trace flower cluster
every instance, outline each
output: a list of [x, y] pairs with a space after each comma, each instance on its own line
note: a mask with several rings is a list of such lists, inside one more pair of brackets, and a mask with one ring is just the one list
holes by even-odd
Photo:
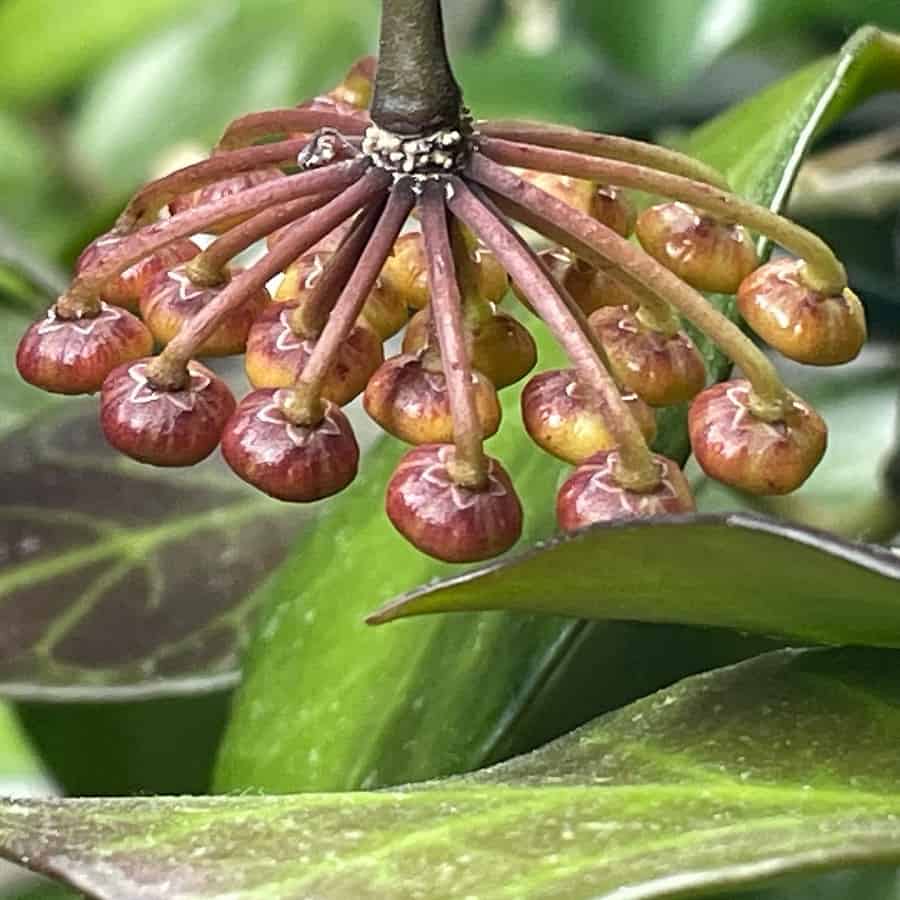
[[[152, 182], [135, 194], [113, 228], [85, 249], [70, 288], [20, 342], [16, 363], [24, 379], [51, 392], [101, 394], [101, 423], [108, 440], [125, 455], [159, 466], [192, 466], [219, 447], [236, 475], [282, 501], [313, 501], [343, 490], [356, 477], [360, 451], [342, 407], [361, 394], [366, 411], [385, 431], [412, 445], [387, 485], [386, 512], [401, 533], [424, 552], [456, 563], [483, 559], [507, 550], [520, 535], [523, 513], [510, 477], [483, 447], [501, 424], [498, 392], [523, 379], [536, 365], [536, 345], [521, 320], [500, 308], [511, 278], [515, 296], [544, 322], [569, 357], [570, 368], [534, 374], [521, 393], [523, 426], [541, 449], [577, 467], [558, 492], [557, 513], [563, 530], [605, 520], [691, 511], [691, 492], [677, 463], [651, 452], [657, 408], [690, 402], [689, 433], [696, 458], [709, 476], [749, 492], [782, 493], [799, 487], [825, 453], [826, 429], [816, 411], [784, 386], [767, 355], [699, 292], [733, 293], [747, 325], [778, 352], [807, 364], [836, 364], [854, 358], [865, 339], [864, 313], [830, 248], [804, 229], [730, 193], [720, 173], [682, 154], [624, 138], [526, 122], [458, 122], [413, 135], [399, 134], [369, 116], [376, 62], [369, 57], [355, 65], [336, 89], [301, 106], [246, 115], [232, 123], [209, 158]], [[743, 378], [707, 387], [707, 368], [684, 323], [707, 335], [742, 370]], [[198, 360], [242, 353], [252, 391], [238, 404], [223, 381]], [[754, 245], [761, 234], [794, 254], [761, 266]], [[642, 191], [666, 199], [638, 214], [625, 191]], [[553, 245], [537, 253], [511, 222], [542, 233]], [[259, 241], [267, 248], [260, 261], [243, 269], [232, 260]], [[384, 341], [404, 329], [401, 354], [384, 359]], [[210, 235], [203, 250], [191, 238]]]

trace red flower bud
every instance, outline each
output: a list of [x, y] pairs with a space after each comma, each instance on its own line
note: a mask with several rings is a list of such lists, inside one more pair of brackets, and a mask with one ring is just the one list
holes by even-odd
[[[100, 292], [100, 298], [108, 303], [125, 308], [134, 313], [138, 312], [140, 300], [147, 288], [160, 273], [192, 259], [200, 252], [200, 248], [189, 239], [179, 239], [149, 255], [106, 282]], [[76, 263], [75, 274], [79, 275], [95, 266], [127, 236], [107, 232], [92, 241], [81, 253]]]
[[[245, 358], [245, 367], [249, 381], [256, 388], [289, 388], [296, 384], [315, 346], [315, 341], [297, 336], [291, 326], [290, 316], [296, 304], [272, 304], [252, 327], [248, 337]], [[383, 361], [382, 341], [368, 326], [357, 324], [340, 347], [323, 389], [323, 397], [340, 406], [344, 405], [361, 393], [369, 379]]]
[[802, 278], [805, 264], [802, 260], [783, 258], [762, 266], [747, 276], [740, 285], [737, 298], [738, 308], [750, 327], [765, 341], [785, 356], [798, 362], [819, 365], [833, 365], [850, 361], [857, 356], [866, 340], [867, 333], [864, 309], [857, 296], [847, 288], [840, 294], [830, 296], [808, 287]]
[[479, 490], [455, 483], [448, 469], [455, 455], [455, 448], [448, 444], [430, 444], [415, 448], [404, 455], [388, 484], [386, 495], [386, 511], [392, 523], [403, 536], [421, 551], [441, 560], [457, 563], [473, 562], [494, 557], [510, 548], [520, 536], [522, 527], [522, 508], [509, 477], [498, 461], [489, 458], [488, 482]]
[[750, 408], [751, 385], [743, 379], [713, 385], [696, 397], [690, 408], [688, 424], [691, 443], [698, 462], [708, 476], [753, 494], [785, 494], [799, 487], [811, 473], [826, 451], [827, 429], [824, 422], [811, 406], [794, 394], [789, 394], [790, 406], [779, 421], [769, 422], [755, 416]]
[[[142, 316], [157, 342], [164, 345], [171, 341], [184, 325], [215, 299], [242, 270], [237, 267], [229, 267], [226, 280], [220, 285], [204, 286], [193, 283], [184, 265], [159, 275], [145, 292], [140, 305]], [[254, 322], [270, 304], [268, 292], [263, 288], [244, 299], [240, 304], [227, 312], [215, 329], [196, 352], [197, 356], [212, 357], [226, 356], [244, 353], [249, 332]]]
[[[467, 334], [472, 366], [488, 378], [498, 390], [510, 385], [524, 377], [535, 365], [537, 358], [537, 350], [533, 339], [524, 325], [492, 304], [492, 313], [474, 322], [467, 322]], [[426, 309], [416, 313], [410, 321], [403, 338], [403, 352], [410, 354], [416, 354], [424, 350], [428, 342], [428, 319], [430, 312]]]
[[[411, 444], [448, 443], [453, 440], [453, 424], [445, 378], [442, 372], [426, 369], [419, 357], [403, 354], [387, 360], [370, 379], [365, 391], [363, 400], [366, 411], [384, 430], [398, 438]], [[500, 426], [501, 412], [495, 388], [482, 374], [473, 371], [472, 389], [475, 395], [475, 402], [484, 437], [492, 436]]]
[[659, 467], [660, 481], [653, 490], [642, 492], [631, 490], [618, 483], [615, 476], [615, 469], [618, 462], [618, 450], [598, 452], [579, 466], [560, 488], [557, 499], [557, 516], [561, 529], [569, 531], [594, 523], [635, 518], [644, 518], [690, 512], [695, 508], [689, 485], [677, 463], [656, 453], [653, 458]]
[[[283, 177], [284, 173], [278, 168], [270, 167], [242, 173], [202, 187], [192, 192], [175, 197], [169, 204], [169, 212], [174, 215], [196, 207], [221, 200], [261, 184]], [[254, 211], [227, 219], [208, 229], [210, 233], [220, 235], [254, 215]]]
[[660, 407], [681, 403], [689, 400], [702, 390], [706, 382], [706, 368], [702, 357], [689, 335], [681, 329], [671, 336], [646, 326], [642, 321], [638, 312], [626, 306], [600, 308], [591, 315], [590, 324], [605, 349], [613, 373], [619, 382], [652, 406]]
[[157, 388], [148, 377], [148, 358], [118, 366], [108, 375], [102, 386], [100, 419], [103, 431], [109, 443], [121, 452], [142, 462], [158, 466], [190, 466], [206, 458], [217, 446], [226, 422], [235, 409], [236, 403], [227, 385], [210, 370], [196, 361], [188, 363], [188, 377], [183, 389], [172, 391]]
[[[385, 284], [379, 277], [366, 299], [360, 314], [360, 320], [369, 326], [382, 340], [386, 340], [402, 329], [409, 319], [407, 304], [400, 295]], [[293, 302], [302, 303], [310, 294], [333, 256], [333, 251], [319, 251], [302, 257], [289, 266], [275, 293], [275, 299], [280, 302]]]
[[49, 392], [67, 394], [92, 393], [99, 390], [109, 372], [121, 363], [148, 355], [153, 350], [153, 337], [141, 321], [125, 310], [101, 303], [98, 315], [67, 319], [58, 316], [55, 307], [50, 309], [45, 318], [31, 325], [19, 342], [15, 364], [24, 380]]
[[[554, 277], [567, 291], [585, 315], [589, 315], [596, 310], [604, 306], [637, 305], [640, 300], [626, 284], [611, 274], [593, 267], [562, 249], [543, 250], [539, 255]], [[529, 310], [533, 312], [530, 303], [514, 282], [513, 290], [517, 297]]]
[[[382, 269], [381, 278], [384, 287], [401, 299], [409, 308], [422, 309], [428, 304], [430, 297], [427, 279], [427, 264], [421, 232], [410, 232], [400, 236], [394, 245], [393, 251]], [[472, 250], [472, 257], [478, 268], [478, 293], [481, 299], [498, 303], [508, 290], [508, 276], [491, 252], [481, 246]]]
[[590, 215], [623, 237], [629, 237], [634, 229], [637, 217], [637, 212], [627, 195], [621, 188], [605, 185], [597, 185], [591, 201]]
[[[594, 402], [578, 383], [574, 369], [547, 371], [534, 376], [523, 389], [521, 400], [523, 422], [530, 436], [546, 452], [573, 464], [580, 463], [599, 451], [612, 449], [615, 445], [604, 418], [608, 411], [598, 401]], [[634, 393], [625, 393], [622, 397], [649, 444], [656, 435], [655, 415], [652, 409]]]
[[690, 285], [700, 290], [730, 294], [736, 292], [741, 282], [759, 263], [756, 251], [748, 233], [742, 226], [722, 223], [707, 215], [699, 213], [689, 205], [678, 202], [670, 202], [648, 208], [639, 216], [636, 226], [636, 233], [641, 244], [648, 253]]
[[368, 109], [371, 102], [377, 61], [374, 56], [366, 56], [356, 61], [341, 81], [329, 94], [336, 102], [347, 104], [357, 109], [363, 110]]
[[308, 502], [324, 498], [340, 491], [352, 482], [357, 472], [359, 451], [350, 423], [340, 409], [332, 403], [326, 403], [324, 418], [314, 426], [306, 427], [294, 424], [286, 418], [280, 407], [280, 391], [268, 389], [253, 392], [243, 399], [227, 424], [222, 439], [222, 452], [225, 459], [238, 476], [265, 493], [282, 500], [296, 502]]

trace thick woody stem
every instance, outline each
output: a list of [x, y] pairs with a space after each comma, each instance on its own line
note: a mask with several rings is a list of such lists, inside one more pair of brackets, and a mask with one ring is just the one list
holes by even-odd
[[373, 287], [414, 204], [413, 192], [402, 182], [393, 188], [383, 212], [350, 278], [344, 288], [304, 367], [295, 389], [288, 399], [285, 414], [296, 424], [310, 426], [319, 422], [324, 414], [321, 392], [339, 349], [351, 332], [366, 300]]
[[712, 185], [727, 190], [728, 184], [724, 176], [714, 168], [685, 154], [661, 146], [616, 135], [583, 131], [575, 128], [550, 125], [524, 120], [491, 120], [477, 123], [477, 131], [486, 136], [514, 142], [571, 151], [591, 156], [637, 164]]
[[425, 184], [418, 206], [422, 225], [432, 317], [436, 331], [453, 424], [453, 433], [456, 450], [449, 474], [456, 483], [475, 490], [484, 488], [488, 484], [489, 465], [483, 449], [483, 436], [473, 390], [473, 372], [465, 337], [460, 290], [448, 226], [444, 183], [431, 181]]
[[563, 348], [576, 370], [580, 383], [598, 399], [604, 410], [604, 420], [619, 450], [619, 469], [615, 474], [617, 482], [630, 489], [640, 491], [652, 490], [659, 482], [660, 474], [638, 425], [621, 396], [617, 387], [591, 342], [530, 247], [489, 205], [490, 201], [477, 195], [459, 180], [453, 180], [453, 195], [448, 202], [451, 211], [480, 237], [515, 281]]
[[363, 135], [368, 124], [367, 117], [361, 112], [356, 116], [320, 109], [296, 108], [292, 107], [251, 113], [234, 120], [228, 126], [216, 146], [216, 151], [231, 150], [246, 146], [259, 139], [281, 134], [303, 133], [308, 135], [320, 129], [331, 127], [349, 138]]
[[223, 316], [246, 300], [248, 296], [262, 289], [266, 283], [348, 217], [382, 193], [390, 182], [389, 176], [378, 170], [370, 170], [354, 184], [334, 199], [289, 228], [282, 240], [255, 265], [235, 277], [219, 295], [189, 320], [158, 357], [149, 364], [148, 374], [157, 387], [171, 389], [183, 382], [186, 365], [198, 348], [217, 327]]
[[371, 113], [372, 121], [385, 130], [402, 135], [419, 135], [443, 129], [459, 129], [463, 114], [462, 95], [451, 69], [446, 50], [440, 0], [383, 0], [379, 55]]
[[84, 271], [75, 279], [67, 292], [57, 302], [57, 309], [63, 317], [76, 318], [84, 314], [81, 310], [98, 303], [97, 296], [105, 283], [132, 265], [176, 240], [198, 234], [219, 223], [235, 216], [251, 213], [278, 203], [324, 193], [335, 193], [357, 181], [371, 165], [366, 159], [359, 159], [332, 165], [250, 188], [232, 196], [193, 208], [170, 218], [145, 227], [117, 243], [90, 268]]
[[226, 266], [229, 261], [258, 241], [266, 237], [276, 230], [291, 223], [324, 205], [336, 195], [332, 192], [303, 198], [266, 209], [231, 229], [223, 235], [215, 239], [209, 247], [186, 264], [185, 268], [188, 275], [194, 283], [204, 286], [214, 286], [227, 280]]
[[296, 162], [297, 156], [309, 144], [309, 137], [304, 137], [215, 155], [198, 163], [184, 167], [145, 185], [131, 199], [117, 219], [116, 230], [125, 233], [132, 231], [141, 225], [154, 221], [160, 210], [176, 197], [232, 176], [270, 166], [277, 166]]
[[827, 294], [841, 294], [847, 285], [846, 270], [825, 242], [807, 230], [761, 206], [707, 184], [639, 165], [607, 159], [599, 159], [579, 153], [515, 143], [493, 138], [483, 138], [478, 145], [482, 153], [497, 163], [599, 181], [635, 189], [691, 204], [727, 222], [739, 223], [767, 237], [804, 260], [806, 264], [805, 279], [809, 287]]
[[753, 387], [753, 412], [762, 418], [773, 422], [783, 415], [788, 399], [786, 391], [772, 363], [739, 328], [711, 305], [703, 296], [638, 248], [589, 216], [582, 214], [543, 191], [529, 184], [502, 166], [476, 154], [469, 164], [472, 177], [486, 188], [499, 207], [521, 222], [569, 248], [580, 257], [596, 265], [613, 265], [620, 276], [630, 284], [635, 282], [672, 306], [717, 344], [724, 353], [743, 370]]
[[295, 334], [303, 338], [316, 339], [321, 333], [339, 297], [346, 286], [384, 210], [384, 203], [374, 205], [357, 219], [344, 237], [308, 295], [290, 316], [290, 325]]

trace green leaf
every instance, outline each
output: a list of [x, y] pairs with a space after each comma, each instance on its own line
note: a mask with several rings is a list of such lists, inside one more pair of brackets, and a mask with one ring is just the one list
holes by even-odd
[[[507, 28], [498, 33], [489, 47], [481, 47], [463, 54], [454, 66], [461, 84], [467, 85], [466, 102], [483, 118], [503, 118], [518, 117], [554, 121], [565, 119], [567, 123], [587, 128], [599, 113], [593, 100], [588, 106], [580, 90], [592, 65], [592, 59], [589, 50], [576, 41], [569, 41], [564, 49], [558, 44], [543, 52], [530, 51], [521, 45]], [[509, 77], [514, 71], [516, 78]]]
[[258, 607], [252, 591], [279, 561], [304, 515], [245, 488], [214, 459], [189, 472], [158, 469], [127, 461], [106, 445], [98, 426], [96, 400], [52, 397], [23, 384], [12, 368], [15, 343], [28, 322], [20, 316], [0, 312], [0, 636], [0, 694], [22, 698], [103, 698], [203, 691], [232, 684], [237, 678], [238, 656]]
[[673, 86], [683, 83], [741, 37], [755, 21], [762, 4], [755, 0], [742, 4], [739, 10], [729, 9], [710, 0], [681, 0], [677, 3], [661, 4], [652, 0], [635, 0], [626, 4], [604, 4], [586, 0], [576, 0], [571, 18], [573, 23], [586, 30], [598, 47], [614, 65], [652, 81], [663, 90], [671, 91]]
[[[360, 620], [376, 603], [452, 571], [414, 552], [394, 531], [382, 513], [383, 489], [400, 453], [398, 444], [385, 439], [364, 460], [365, 477], [332, 504], [314, 532], [303, 537], [268, 589], [262, 622], [250, 652], [220, 756], [216, 787], [221, 790], [253, 788], [274, 791], [341, 789], [389, 784], [467, 770], [535, 746], [601, 711], [706, 665], [754, 651], [750, 645], [714, 632], [612, 623], [593, 624], [499, 614], [433, 618], [367, 633]], [[779, 205], [816, 128], [875, 89], [868, 79], [900, 60], [881, 35], [868, 30], [856, 36], [841, 53], [820, 63], [814, 74], [771, 89], [779, 104], [751, 104], [745, 117], [737, 114], [707, 130], [710, 152], [743, 193]], [[526, 542], [548, 538], [555, 530], [553, 497], [562, 468], [531, 445], [518, 423], [518, 389], [504, 391], [505, 425], [488, 446], [511, 474], [526, 508]], [[663, 422], [663, 447], [672, 454], [686, 451], [683, 410]], [[545, 334], [537, 329], [542, 368], [559, 364]], [[751, 173], [742, 163], [749, 147], [756, 161]]]
[[725, 516], [685, 515], [658, 521], [644, 520], [599, 524], [553, 540], [529, 552], [414, 591], [387, 604], [369, 618], [373, 624], [424, 613], [502, 609], [599, 619], [623, 619], [727, 627], [781, 636], [795, 641], [900, 647], [900, 557], [880, 546], [850, 543], [819, 532], [760, 517], [736, 514]]
[[0, 108], [0, 207], [4, 228], [0, 238], [0, 264], [7, 261], [10, 249], [10, 231], [14, 234], [16, 244], [34, 246], [46, 252], [56, 243], [59, 223], [81, 202], [76, 186], [68, 183], [61, 176], [62, 167], [58, 148], [51, 149], [49, 141], [24, 121]]
[[[317, 4], [296, 0], [239, 0], [228, 4], [213, 3], [123, 58], [92, 85], [74, 128], [74, 147], [84, 168], [111, 192], [127, 192], [148, 178], [166, 150], [185, 142], [211, 145], [231, 118], [251, 110], [296, 103], [337, 83], [352, 60], [369, 51], [369, 36], [375, 34], [375, 4], [346, 0]], [[113, 129], [109, 123], [124, 123]]]
[[472, 775], [390, 791], [258, 797], [35, 801], [8, 801], [0, 807], [0, 844], [5, 855], [63, 879], [96, 898], [176, 896], [185, 900], [226, 896], [236, 899], [314, 896], [321, 898], [477, 897], [482, 898], [676, 898], [754, 885], [786, 873], [900, 860], [900, 757], [900, 684], [896, 653], [858, 650], [784, 651], [695, 677], [616, 712], [532, 754]]
[[67, 288], [67, 280], [59, 269], [36, 252], [10, 228], [0, 220], [0, 304], [21, 307], [26, 311], [35, 312], [44, 308]]
[[193, 694], [152, 698], [141, 697], [131, 702], [77, 702], [19, 702], [15, 704], [16, 715], [33, 748], [39, 755], [61, 793], [74, 796], [107, 796], [141, 794], [194, 794], [208, 792], [216, 751], [228, 713], [230, 691], [218, 691], [201, 695]]
[[0, 99], [17, 103], [39, 100], [72, 87], [77, 80], [124, 45], [178, 13], [187, 14], [199, 0], [143, 0], [127, 3], [116, 0], [91, 0], [89, 7], [73, 4], [67, 0], [5, 0], [0, 9], [0, 56], [4, 61], [3, 77], [0, 81]]
[[586, 31], [595, 44], [615, 66], [652, 82], [657, 89], [671, 94], [728, 50], [751, 35], [777, 37], [781, 34], [807, 30], [824, 21], [834, 22], [844, 29], [869, 23], [886, 28], [900, 28], [900, 14], [893, 0], [834, 0], [825, 4], [811, 0], [748, 0], [739, 4], [721, 0], [681, 0], [677, 3], [662, 4], [655, 0], [633, 0], [627, 4], [606, 4], [585, 0], [575, 0], [570, 24], [581, 34]]

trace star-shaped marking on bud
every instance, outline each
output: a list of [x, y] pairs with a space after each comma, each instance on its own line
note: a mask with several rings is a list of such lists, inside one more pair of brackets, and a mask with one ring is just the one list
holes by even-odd
[[760, 453], [767, 452], [772, 446], [785, 442], [787, 435], [773, 423], [767, 422], [754, 416], [749, 407], [749, 388], [744, 385], [733, 385], [726, 390], [723, 402], [730, 403], [733, 408], [733, 414], [727, 428], [723, 429], [717, 416], [712, 422], [710, 428], [710, 440], [731, 447], [734, 442], [734, 436], [745, 431], [753, 431], [755, 452]]
[[190, 363], [188, 365], [189, 382], [186, 387], [178, 391], [166, 391], [157, 389], [151, 384], [147, 375], [147, 363], [137, 363], [129, 368], [129, 377], [136, 383], [129, 397], [129, 401], [135, 404], [145, 404], [160, 401], [166, 402], [183, 412], [190, 412], [195, 408], [197, 396], [210, 385], [212, 379]]
[[275, 342], [275, 348], [280, 351], [287, 352], [299, 350], [303, 350], [308, 354], [312, 353], [314, 346], [314, 342], [308, 339], [300, 338], [292, 329], [289, 318], [289, 311], [286, 309], [279, 314], [279, 322], [282, 327]]
[[287, 399], [288, 392], [279, 389], [273, 395], [270, 402], [258, 410], [256, 417], [259, 421], [269, 424], [283, 427], [288, 438], [296, 447], [301, 448], [305, 447], [313, 437], [321, 435], [336, 436], [341, 435], [341, 430], [334, 418], [331, 405], [326, 410], [324, 417], [319, 423], [312, 427], [303, 426], [292, 423], [284, 415], [282, 408], [282, 402]]
[[498, 497], [507, 495], [507, 488], [496, 478], [494, 461], [490, 461], [487, 487], [480, 490], [469, 489], [456, 484], [450, 476], [448, 467], [452, 460], [456, 450], [450, 445], [439, 448], [437, 456], [437, 461], [426, 467], [422, 472], [420, 477], [424, 481], [449, 491], [454, 506], [459, 510], [465, 510], [477, 504], [482, 497]]
[[615, 483], [614, 474], [614, 467], [618, 459], [618, 453], [612, 450], [601, 464], [586, 464], [585, 468], [594, 472], [588, 484], [590, 488], [599, 490], [616, 498], [623, 513], [645, 517], [668, 514], [666, 501], [674, 499], [678, 496], [674, 486], [668, 476], [663, 474], [657, 486], [652, 492], [642, 493], [631, 491]]
[[177, 269], [169, 271], [168, 275], [169, 279], [175, 282], [178, 286], [177, 292], [179, 301], [190, 301], [204, 294], [206, 289], [199, 287], [191, 281], [185, 272]]
[[55, 306], [49, 309], [45, 320], [38, 329], [40, 336], [66, 329], [71, 329], [84, 336], [90, 336], [100, 323], [116, 321], [122, 317], [122, 311], [101, 301], [99, 314], [95, 316], [76, 319], [69, 319], [58, 316]]

